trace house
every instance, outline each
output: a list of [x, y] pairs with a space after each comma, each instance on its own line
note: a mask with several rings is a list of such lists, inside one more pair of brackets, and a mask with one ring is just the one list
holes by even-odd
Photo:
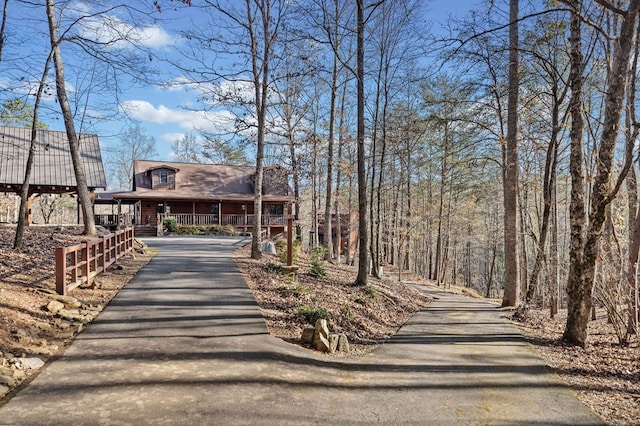
[[[178, 224], [206, 226], [208, 225], [231, 226], [242, 232], [252, 232], [254, 225], [254, 167], [183, 163], [159, 161], [135, 160], [132, 191], [115, 193], [105, 196], [105, 200], [110, 197], [116, 203], [134, 205], [131, 219], [138, 235], [161, 234], [163, 219], [169, 216], [175, 218]], [[260, 223], [263, 230], [272, 235], [284, 232], [290, 217], [289, 208], [294, 200], [288, 181], [288, 172], [280, 166], [264, 167], [262, 199], [263, 205]]]
[[[77, 193], [77, 185], [66, 132], [47, 130], [37, 130], [35, 153], [30, 180], [29, 197], [29, 212], [31, 203], [36, 195], [47, 194], [70, 194]], [[0, 192], [20, 194], [24, 179], [31, 138], [31, 129], [0, 126]], [[99, 141], [97, 135], [79, 134], [80, 152], [89, 191], [93, 194], [98, 189], [105, 189], [107, 185], [101, 154]], [[28, 223], [32, 222], [28, 217]]]

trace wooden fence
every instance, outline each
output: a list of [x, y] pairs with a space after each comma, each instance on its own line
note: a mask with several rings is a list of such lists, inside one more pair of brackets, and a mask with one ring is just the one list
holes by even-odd
[[59, 247], [55, 249], [56, 283], [56, 290], [58, 294], [65, 295], [73, 289], [84, 283], [90, 284], [95, 277], [104, 271], [118, 259], [134, 249], [134, 230], [132, 226], [124, 229], [93, 240], [67, 247]]

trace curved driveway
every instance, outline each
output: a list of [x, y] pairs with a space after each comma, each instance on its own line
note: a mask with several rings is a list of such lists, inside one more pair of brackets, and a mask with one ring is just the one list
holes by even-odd
[[149, 238], [148, 243], [160, 252], [116, 297], [100, 316], [70, 345], [62, 357], [48, 365], [37, 378], [0, 409], [0, 425], [170, 425], [383, 424], [464, 424], [493, 425], [602, 424], [544, 365], [510, 323], [493, 306], [481, 301], [425, 289], [440, 299], [415, 317], [384, 345], [368, 356], [327, 356], [293, 346], [269, 336], [257, 304], [230, 256], [242, 241], [234, 238]]

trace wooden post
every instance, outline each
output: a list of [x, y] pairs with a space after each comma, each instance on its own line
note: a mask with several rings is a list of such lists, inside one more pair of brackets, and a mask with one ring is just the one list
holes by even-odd
[[36, 195], [32, 195], [27, 197], [27, 216], [25, 225], [29, 227], [32, 223], [33, 218], [32, 211], [32, 205]]
[[55, 249], [55, 258], [56, 280], [56, 292], [61, 295], [66, 295], [66, 253], [64, 247], [59, 247]]
[[293, 221], [291, 205], [290, 203], [287, 207], [288, 220], [287, 221], [287, 265], [292, 267], [293, 263]]

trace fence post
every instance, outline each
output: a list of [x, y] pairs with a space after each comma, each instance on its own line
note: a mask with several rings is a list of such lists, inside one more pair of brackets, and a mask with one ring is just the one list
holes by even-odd
[[55, 250], [55, 257], [56, 279], [56, 292], [61, 295], [66, 295], [66, 254], [65, 247], [56, 247]]

